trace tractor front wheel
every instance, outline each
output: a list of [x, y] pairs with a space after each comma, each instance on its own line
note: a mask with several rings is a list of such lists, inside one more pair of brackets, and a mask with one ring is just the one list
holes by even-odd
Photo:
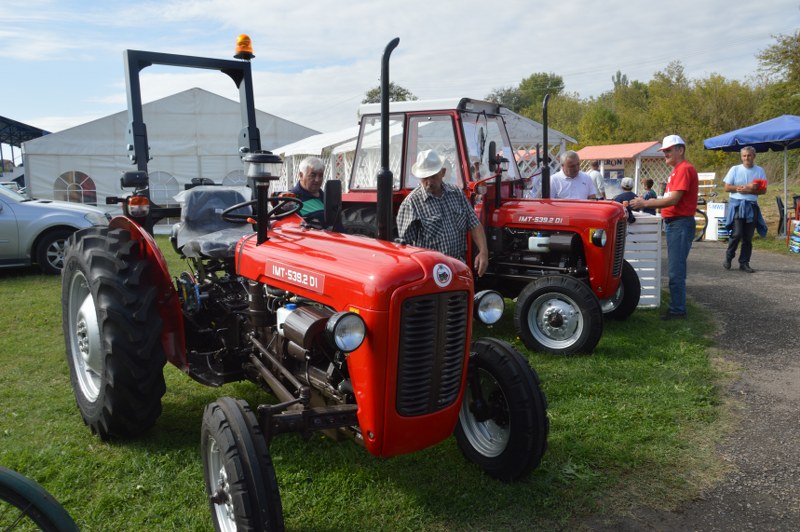
[[62, 281], [62, 320], [70, 378], [78, 406], [84, 421], [101, 439], [107, 440], [114, 436], [131, 437], [139, 435], [154, 425], [161, 412], [161, 398], [165, 392], [163, 369], [166, 358], [161, 342], [162, 323], [158, 310], [158, 287], [149, 283], [150, 269], [154, 267], [143, 254], [141, 247], [126, 230], [92, 227], [73, 234], [66, 251]]
[[529, 283], [520, 293], [517, 299], [514, 317], [515, 325], [519, 336], [527, 348], [536, 351], [564, 355], [579, 353], [591, 353], [601, 337], [603, 329], [603, 320], [599, 302], [589, 287], [577, 279], [564, 275], [548, 275]]
[[538, 376], [522, 355], [507, 343], [491, 338], [481, 338], [472, 343], [468, 372], [468, 380], [455, 432], [457, 444], [466, 458], [480, 467], [489, 475], [502, 481], [509, 482], [523, 478], [539, 464], [546, 449], [549, 424], [546, 399], [540, 388]]
[[223, 397], [205, 407], [201, 431], [201, 449], [208, 500], [216, 530], [226, 532], [240, 530], [273, 532], [284, 530], [282, 508], [278, 484], [267, 443], [254, 414], [245, 401]]
[[614, 296], [606, 300], [601, 301], [601, 308], [606, 318], [617, 320], [625, 320], [633, 313], [638, 306], [641, 294], [641, 286], [638, 274], [628, 261], [623, 261], [623, 266], [620, 284]]

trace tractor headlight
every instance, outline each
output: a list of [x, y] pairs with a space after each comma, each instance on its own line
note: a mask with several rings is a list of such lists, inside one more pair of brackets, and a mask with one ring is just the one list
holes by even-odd
[[326, 335], [331, 344], [336, 346], [340, 350], [344, 352], [351, 352], [357, 349], [362, 343], [366, 334], [366, 326], [363, 320], [359, 315], [352, 312], [338, 312], [329, 318], [326, 325]]
[[604, 247], [607, 242], [607, 232], [603, 229], [592, 229], [591, 232], [591, 240], [593, 244], [599, 247]]
[[473, 307], [475, 318], [485, 324], [490, 325], [499, 321], [503, 314], [505, 307], [504, 299], [498, 292], [491, 290], [484, 290], [475, 294]]

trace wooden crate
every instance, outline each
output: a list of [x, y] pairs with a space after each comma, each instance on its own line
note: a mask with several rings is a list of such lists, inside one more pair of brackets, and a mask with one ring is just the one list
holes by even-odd
[[661, 248], [662, 216], [636, 212], [636, 222], [628, 225], [628, 231], [624, 258], [631, 264], [638, 274], [641, 286], [641, 294], [639, 303], [637, 308], [656, 308], [660, 307], [661, 291]]

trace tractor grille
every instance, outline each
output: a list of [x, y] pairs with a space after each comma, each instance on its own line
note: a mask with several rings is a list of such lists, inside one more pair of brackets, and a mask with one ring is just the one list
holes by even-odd
[[402, 303], [402, 314], [400, 330], [396, 407], [399, 414], [405, 416], [417, 416], [432, 413], [451, 405], [456, 399], [460, 389], [467, 338], [468, 315], [468, 296], [466, 292], [451, 292], [410, 298]]
[[612, 271], [612, 275], [615, 277], [619, 277], [621, 275], [624, 258], [625, 246], [627, 230], [627, 221], [623, 219], [618, 222], [616, 229], [616, 234], [614, 244], [614, 259]]

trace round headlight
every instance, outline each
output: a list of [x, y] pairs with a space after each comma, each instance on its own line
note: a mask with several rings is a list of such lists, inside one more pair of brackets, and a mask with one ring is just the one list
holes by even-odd
[[607, 242], [607, 234], [605, 230], [601, 229], [592, 230], [591, 240], [593, 244], [599, 247], [604, 247]]
[[329, 318], [326, 325], [326, 334], [330, 342], [343, 352], [351, 352], [358, 348], [364, 340], [366, 333], [366, 326], [362, 318], [357, 314], [350, 312], [338, 312]]
[[489, 325], [493, 324], [500, 320], [503, 314], [505, 306], [504, 298], [498, 292], [491, 290], [484, 290], [475, 294], [473, 307], [475, 318], [479, 320], [483, 323]]

